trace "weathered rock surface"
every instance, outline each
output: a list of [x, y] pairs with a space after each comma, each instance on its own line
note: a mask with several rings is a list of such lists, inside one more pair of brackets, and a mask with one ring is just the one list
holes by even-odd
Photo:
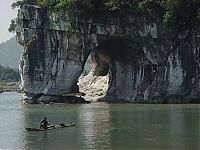
[[[17, 28], [18, 41], [25, 44], [25, 48], [22, 54], [22, 57], [20, 63], [20, 71], [22, 83], [21, 82], [22, 89], [24, 93], [23, 99], [28, 103], [36, 103], [40, 102], [44, 103], [55, 102], [61, 102], [66, 101], [60, 95], [67, 93], [74, 93], [78, 91], [77, 81], [82, 71], [85, 61], [89, 54], [89, 49], [83, 44], [92, 38], [85, 36], [80, 36], [80, 34], [73, 34], [64, 31], [65, 20], [57, 21], [61, 18], [57, 18], [56, 14], [52, 13], [48, 13], [36, 6], [30, 5], [25, 5], [19, 10], [18, 17], [18, 30]], [[77, 98], [77, 103], [81, 99]], [[39, 95], [43, 93], [46, 95]]]
[[[118, 102], [145, 103], [199, 103], [200, 95], [200, 82], [199, 78], [200, 74], [200, 33], [198, 29], [190, 35], [190, 31], [186, 29], [182, 29], [180, 33], [176, 34], [175, 30], [167, 30], [159, 24], [153, 23], [149, 20], [135, 16], [131, 16], [127, 18], [117, 18], [106, 17], [79, 23], [80, 27], [80, 32], [72, 32], [67, 28], [68, 16], [60, 16], [54, 12], [50, 12], [33, 5], [25, 5], [19, 10], [18, 17], [18, 30], [17, 28], [18, 41], [25, 43], [25, 48], [21, 59], [20, 70], [22, 81], [22, 87], [24, 94], [27, 103], [37, 103], [39, 102], [48, 103], [52, 101], [57, 102], [66, 102], [68, 98], [59, 97], [64, 93], [72, 93], [80, 91], [77, 84], [79, 78], [82, 73], [86, 61], [91, 51], [93, 51], [93, 64], [94, 66], [88, 76], [80, 78], [79, 85], [82, 91], [86, 93], [85, 98], [93, 101], [97, 98], [101, 101], [117, 103]], [[78, 97], [74, 102], [83, 102]], [[44, 96], [37, 96], [43, 92]]]
[[[97, 66], [93, 57], [95, 56], [92, 56], [93, 59], [89, 59], [90, 63], [89, 61], [88, 65], [86, 61], [85, 69], [79, 79], [78, 85], [79, 87], [80, 92], [85, 93], [86, 93], [86, 95], [82, 97], [85, 99], [92, 102], [96, 102], [97, 100], [102, 98], [106, 96], [107, 90], [108, 90], [109, 74], [105, 75], [106, 76], [101, 76], [95, 75], [95, 71], [97, 70]], [[87, 71], [91, 70], [90, 71], [90, 72]], [[89, 58], [91, 58], [90, 56]]]

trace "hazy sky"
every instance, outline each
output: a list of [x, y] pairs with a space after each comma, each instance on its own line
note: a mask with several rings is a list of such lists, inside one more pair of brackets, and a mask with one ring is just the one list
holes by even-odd
[[10, 22], [11, 19], [16, 18], [17, 12], [17, 10], [15, 10], [11, 9], [11, 4], [16, 0], [0, 0], [0, 43], [1, 43], [9, 39], [15, 35], [13, 33], [9, 33], [8, 30], [8, 29]]

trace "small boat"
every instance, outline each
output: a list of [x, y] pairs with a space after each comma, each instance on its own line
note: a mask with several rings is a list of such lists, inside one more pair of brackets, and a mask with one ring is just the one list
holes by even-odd
[[63, 128], [75, 126], [77, 124], [75, 122], [71, 122], [66, 124], [65, 123], [61, 123], [54, 125], [47, 126], [47, 129], [46, 130], [42, 129], [34, 128], [24, 128], [28, 131], [44, 131], [54, 129]]

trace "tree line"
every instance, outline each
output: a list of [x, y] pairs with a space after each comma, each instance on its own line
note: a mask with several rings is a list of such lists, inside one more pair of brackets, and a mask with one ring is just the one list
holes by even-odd
[[20, 78], [19, 71], [12, 69], [4, 67], [0, 65], [0, 81], [3, 82], [3, 81], [10, 82], [16, 82], [20, 80]]

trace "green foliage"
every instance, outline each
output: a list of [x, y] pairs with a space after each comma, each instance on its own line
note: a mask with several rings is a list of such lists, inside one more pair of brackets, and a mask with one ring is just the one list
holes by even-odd
[[189, 23], [194, 23], [200, 20], [200, 4], [199, 0], [39, 0], [39, 4], [40, 6], [58, 10], [59, 11], [64, 12], [68, 11], [72, 20], [76, 18], [90, 17], [94, 17], [100, 15], [110, 13], [110, 14], [121, 15], [127, 15], [131, 13], [138, 13], [147, 15], [156, 19], [160, 19], [163, 23], [170, 26], [171, 25], [175, 25], [178, 23], [186, 24]]
[[105, 9], [112, 13], [119, 15], [120, 14], [126, 15], [126, 13], [136, 12], [135, 11], [137, 10], [139, 2], [138, 1], [130, 0], [106, 0], [105, 5]]
[[[76, 20], [90, 17], [94, 18], [106, 14], [110, 14], [114, 15], [123, 16], [128, 15], [132, 13], [136, 13], [140, 15], [145, 15], [161, 22], [168, 26], [173, 26], [179, 24], [198, 24], [200, 21], [200, 0], [37, 0], [38, 5], [45, 8], [52, 9], [61, 13], [68, 12], [70, 21], [71, 22], [70, 26], [76, 26]], [[12, 4], [12, 8], [20, 7], [24, 4], [28, 4], [33, 3], [33, 0], [17, 0]]]
[[19, 40], [18, 42], [21, 46], [30, 45], [38, 38], [37, 34], [32, 34], [31, 38], [28, 40]]
[[10, 25], [8, 29], [9, 32], [15, 32], [16, 30], [17, 24], [16, 23], [16, 19], [12, 19]]
[[103, 5], [105, 0], [68, 0], [38, 0], [38, 4], [43, 7], [55, 10], [55, 11], [59, 11], [62, 14], [67, 12], [69, 16], [70, 22], [71, 24], [67, 26], [70, 27], [76, 27], [76, 22], [77, 18], [80, 19], [89, 18], [87, 17], [92, 17], [92, 18], [101, 13], [105, 11], [100, 9], [104, 9], [104, 7]]
[[3, 81], [14, 81], [12, 82], [16, 81], [19, 81], [20, 79], [20, 77], [19, 72], [9, 68], [6, 68], [0, 65], [0, 79], [1, 83]]
[[162, 15], [160, 16], [164, 24], [169, 25], [185, 24], [186, 25], [190, 24], [195, 24], [199, 22], [200, 6], [200, 1], [198, 0], [143, 0], [142, 4], [143, 8], [147, 8], [150, 14], [152, 14], [152, 12], [156, 12], [159, 16], [160, 13]]

